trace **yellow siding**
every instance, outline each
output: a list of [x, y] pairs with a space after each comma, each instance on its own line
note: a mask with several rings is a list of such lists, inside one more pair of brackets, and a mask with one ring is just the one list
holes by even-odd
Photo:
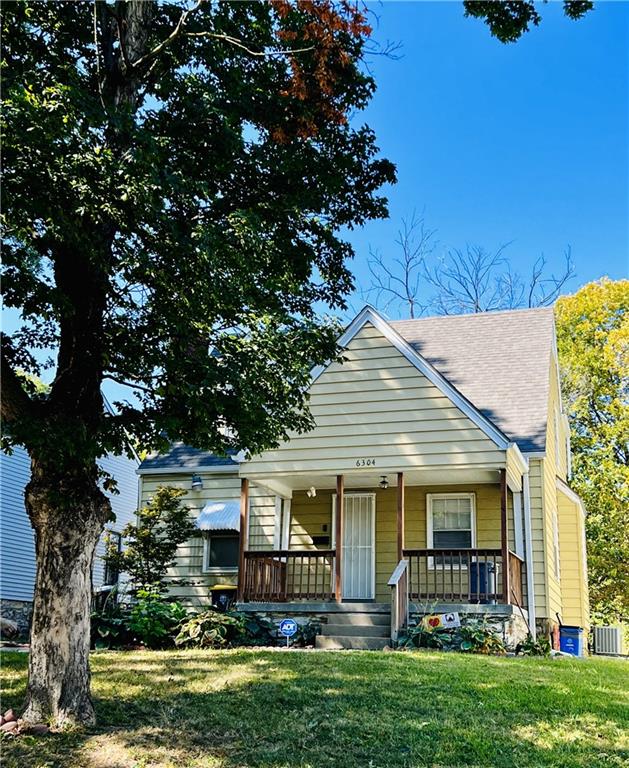
[[546, 549], [543, 481], [544, 459], [530, 460], [530, 494], [533, 560], [534, 564], [534, 585], [536, 612], [538, 617], [543, 618], [548, 617], [546, 591], [547, 578], [546, 573]]
[[578, 504], [561, 492], [558, 492], [559, 523], [561, 559], [561, 585], [563, 609], [562, 622], [583, 627], [587, 630], [590, 626], [587, 581], [587, 567], [585, 559], [584, 523], [581, 511]]
[[246, 464], [242, 469], [247, 475], [317, 471], [340, 473], [356, 468], [356, 461], [363, 458], [374, 460], [376, 468], [383, 471], [404, 470], [405, 468], [475, 466], [504, 463], [504, 455], [489, 438], [400, 353], [376, 328], [368, 324], [353, 338], [344, 354], [345, 363], [332, 363], [310, 388], [310, 408], [317, 427], [305, 435], [293, 435], [289, 441], [276, 450], [266, 452]]
[[[478, 484], [474, 485], [439, 486], [414, 486], [405, 488], [405, 547], [410, 548], [425, 548], [427, 544], [426, 515], [426, 496], [431, 493], [459, 493], [474, 492], [476, 497], [476, 545], [481, 548], [499, 548], [501, 543], [500, 526], [500, 491], [497, 485]], [[385, 491], [376, 489], [375, 561], [376, 565], [376, 601], [386, 602], [391, 598], [387, 583], [397, 563], [397, 502], [396, 489], [392, 487]], [[292, 499], [290, 547], [294, 549], [314, 549], [312, 536], [330, 536], [330, 544], [317, 547], [325, 550], [331, 546], [332, 504], [333, 491], [320, 490], [312, 500], [303, 492], [296, 492]], [[509, 495], [509, 510], [510, 546], [513, 547], [513, 533], [511, 499]], [[365, 489], [361, 492], [372, 492], [374, 489]], [[353, 489], [349, 493], [362, 491]]]
[[[199, 532], [178, 549], [176, 566], [168, 571], [168, 580], [186, 580], [186, 585], [172, 585], [168, 593], [192, 606], [199, 607], [209, 603], [209, 587], [219, 583], [237, 584], [237, 574], [233, 571], [209, 574], [203, 572], [203, 537]], [[141, 477], [141, 502], [145, 504], [160, 486], [171, 486], [183, 489], [186, 493], [182, 500], [189, 508], [191, 518], [196, 519], [207, 502], [240, 499], [240, 482], [236, 467], [234, 473], [199, 473], [203, 479], [203, 488], [200, 492], [192, 491], [190, 487], [192, 474], [158, 475], [145, 475]], [[273, 548], [274, 499], [252, 485], [250, 493], [250, 524], [251, 548]]]
[[556, 477], [561, 470], [562, 448], [563, 440], [559, 439], [559, 458], [557, 455], [555, 439], [556, 435], [555, 423], [557, 422], [561, 431], [561, 418], [555, 419], [555, 415], [559, 410], [559, 384], [554, 356], [550, 360], [550, 376], [549, 401], [546, 443], [546, 455], [544, 459], [543, 492], [545, 523], [544, 533], [545, 539], [547, 601], [548, 612], [546, 617], [556, 622], [556, 613], [562, 614], [562, 604], [561, 585], [556, 573], [555, 561], [554, 530], [554, 519], [558, 520], [557, 499]]

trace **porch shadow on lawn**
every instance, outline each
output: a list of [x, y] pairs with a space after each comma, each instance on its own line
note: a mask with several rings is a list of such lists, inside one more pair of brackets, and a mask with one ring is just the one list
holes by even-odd
[[[629, 666], [611, 660], [569, 661], [489, 658], [433, 653], [291, 653], [256, 651], [196, 652], [99, 653], [93, 656], [93, 687], [100, 726], [91, 731], [60, 734], [37, 740], [27, 736], [3, 744], [3, 766], [90, 768], [154, 767], [211, 768], [310, 766], [528, 766], [622, 766], [629, 758], [628, 714]], [[23, 695], [26, 658], [8, 654], [3, 666], [4, 706], [18, 705]]]

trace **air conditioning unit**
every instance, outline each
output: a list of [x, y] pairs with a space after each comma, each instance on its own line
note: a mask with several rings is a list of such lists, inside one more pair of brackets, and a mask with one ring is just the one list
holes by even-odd
[[621, 627], [601, 626], [594, 626], [594, 652], [598, 655], [622, 655], [623, 649], [623, 631]]

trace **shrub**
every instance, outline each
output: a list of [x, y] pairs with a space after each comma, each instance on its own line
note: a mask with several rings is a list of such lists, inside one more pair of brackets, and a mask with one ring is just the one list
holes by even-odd
[[128, 612], [114, 600], [108, 598], [100, 610], [91, 613], [91, 646], [98, 650], [104, 650], [124, 647], [132, 643], [132, 638], [128, 623]]
[[190, 518], [190, 510], [180, 502], [185, 492], [177, 488], [166, 486], [160, 486], [148, 503], [137, 511], [137, 525], [131, 524], [127, 525], [122, 532], [126, 545], [122, 551], [112, 542], [108, 543], [106, 555], [102, 558], [114, 572], [128, 572], [136, 589], [165, 591], [167, 569], [175, 565], [177, 548], [195, 534], [196, 529]]
[[[268, 618], [234, 611], [224, 613], [212, 608], [190, 618], [181, 625], [179, 633], [175, 639], [176, 646], [218, 648], [229, 646], [267, 646], [285, 642], [283, 638], [278, 638], [278, 623]], [[291, 645], [303, 646], [313, 644], [316, 633], [316, 626], [311, 620], [298, 626], [298, 631], [291, 639]]]
[[502, 640], [499, 635], [482, 621], [469, 620], [461, 627], [449, 629], [445, 628], [431, 628], [420, 622], [417, 626], [409, 627], [406, 634], [400, 641], [400, 648], [425, 648], [449, 651], [456, 651], [486, 654], [504, 654], [506, 649]]
[[482, 622], [470, 621], [456, 630], [458, 645], [458, 649], [464, 652], [470, 652], [484, 654], [495, 654], [499, 655], [504, 654], [506, 650], [503, 642], [501, 638], [497, 633]]
[[162, 648], [172, 645], [181, 624], [187, 617], [187, 612], [183, 605], [174, 601], [168, 601], [156, 590], [138, 590], [137, 600], [132, 606], [128, 615], [128, 627], [135, 640], [152, 649]]
[[551, 649], [549, 638], [541, 636], [534, 639], [531, 634], [528, 634], [525, 640], [518, 644], [516, 648], [516, 654], [527, 656], [549, 656]]
[[236, 644], [246, 636], [245, 620], [243, 616], [234, 612], [220, 612], [214, 609], [209, 609], [190, 618], [181, 624], [179, 632], [175, 639], [175, 644], [181, 646], [207, 648], [218, 648]]

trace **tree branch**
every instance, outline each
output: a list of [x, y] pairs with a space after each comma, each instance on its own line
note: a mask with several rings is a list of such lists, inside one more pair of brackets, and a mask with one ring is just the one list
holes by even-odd
[[9, 340], [4, 334], [0, 334], [2, 345], [2, 349], [0, 373], [1, 382], [0, 383], [2, 394], [0, 405], [0, 410], [4, 423], [10, 424], [24, 418], [26, 416], [32, 416], [34, 411], [34, 403], [25, 390], [20, 377], [12, 366], [7, 355], [7, 351], [10, 357], [11, 348]]

